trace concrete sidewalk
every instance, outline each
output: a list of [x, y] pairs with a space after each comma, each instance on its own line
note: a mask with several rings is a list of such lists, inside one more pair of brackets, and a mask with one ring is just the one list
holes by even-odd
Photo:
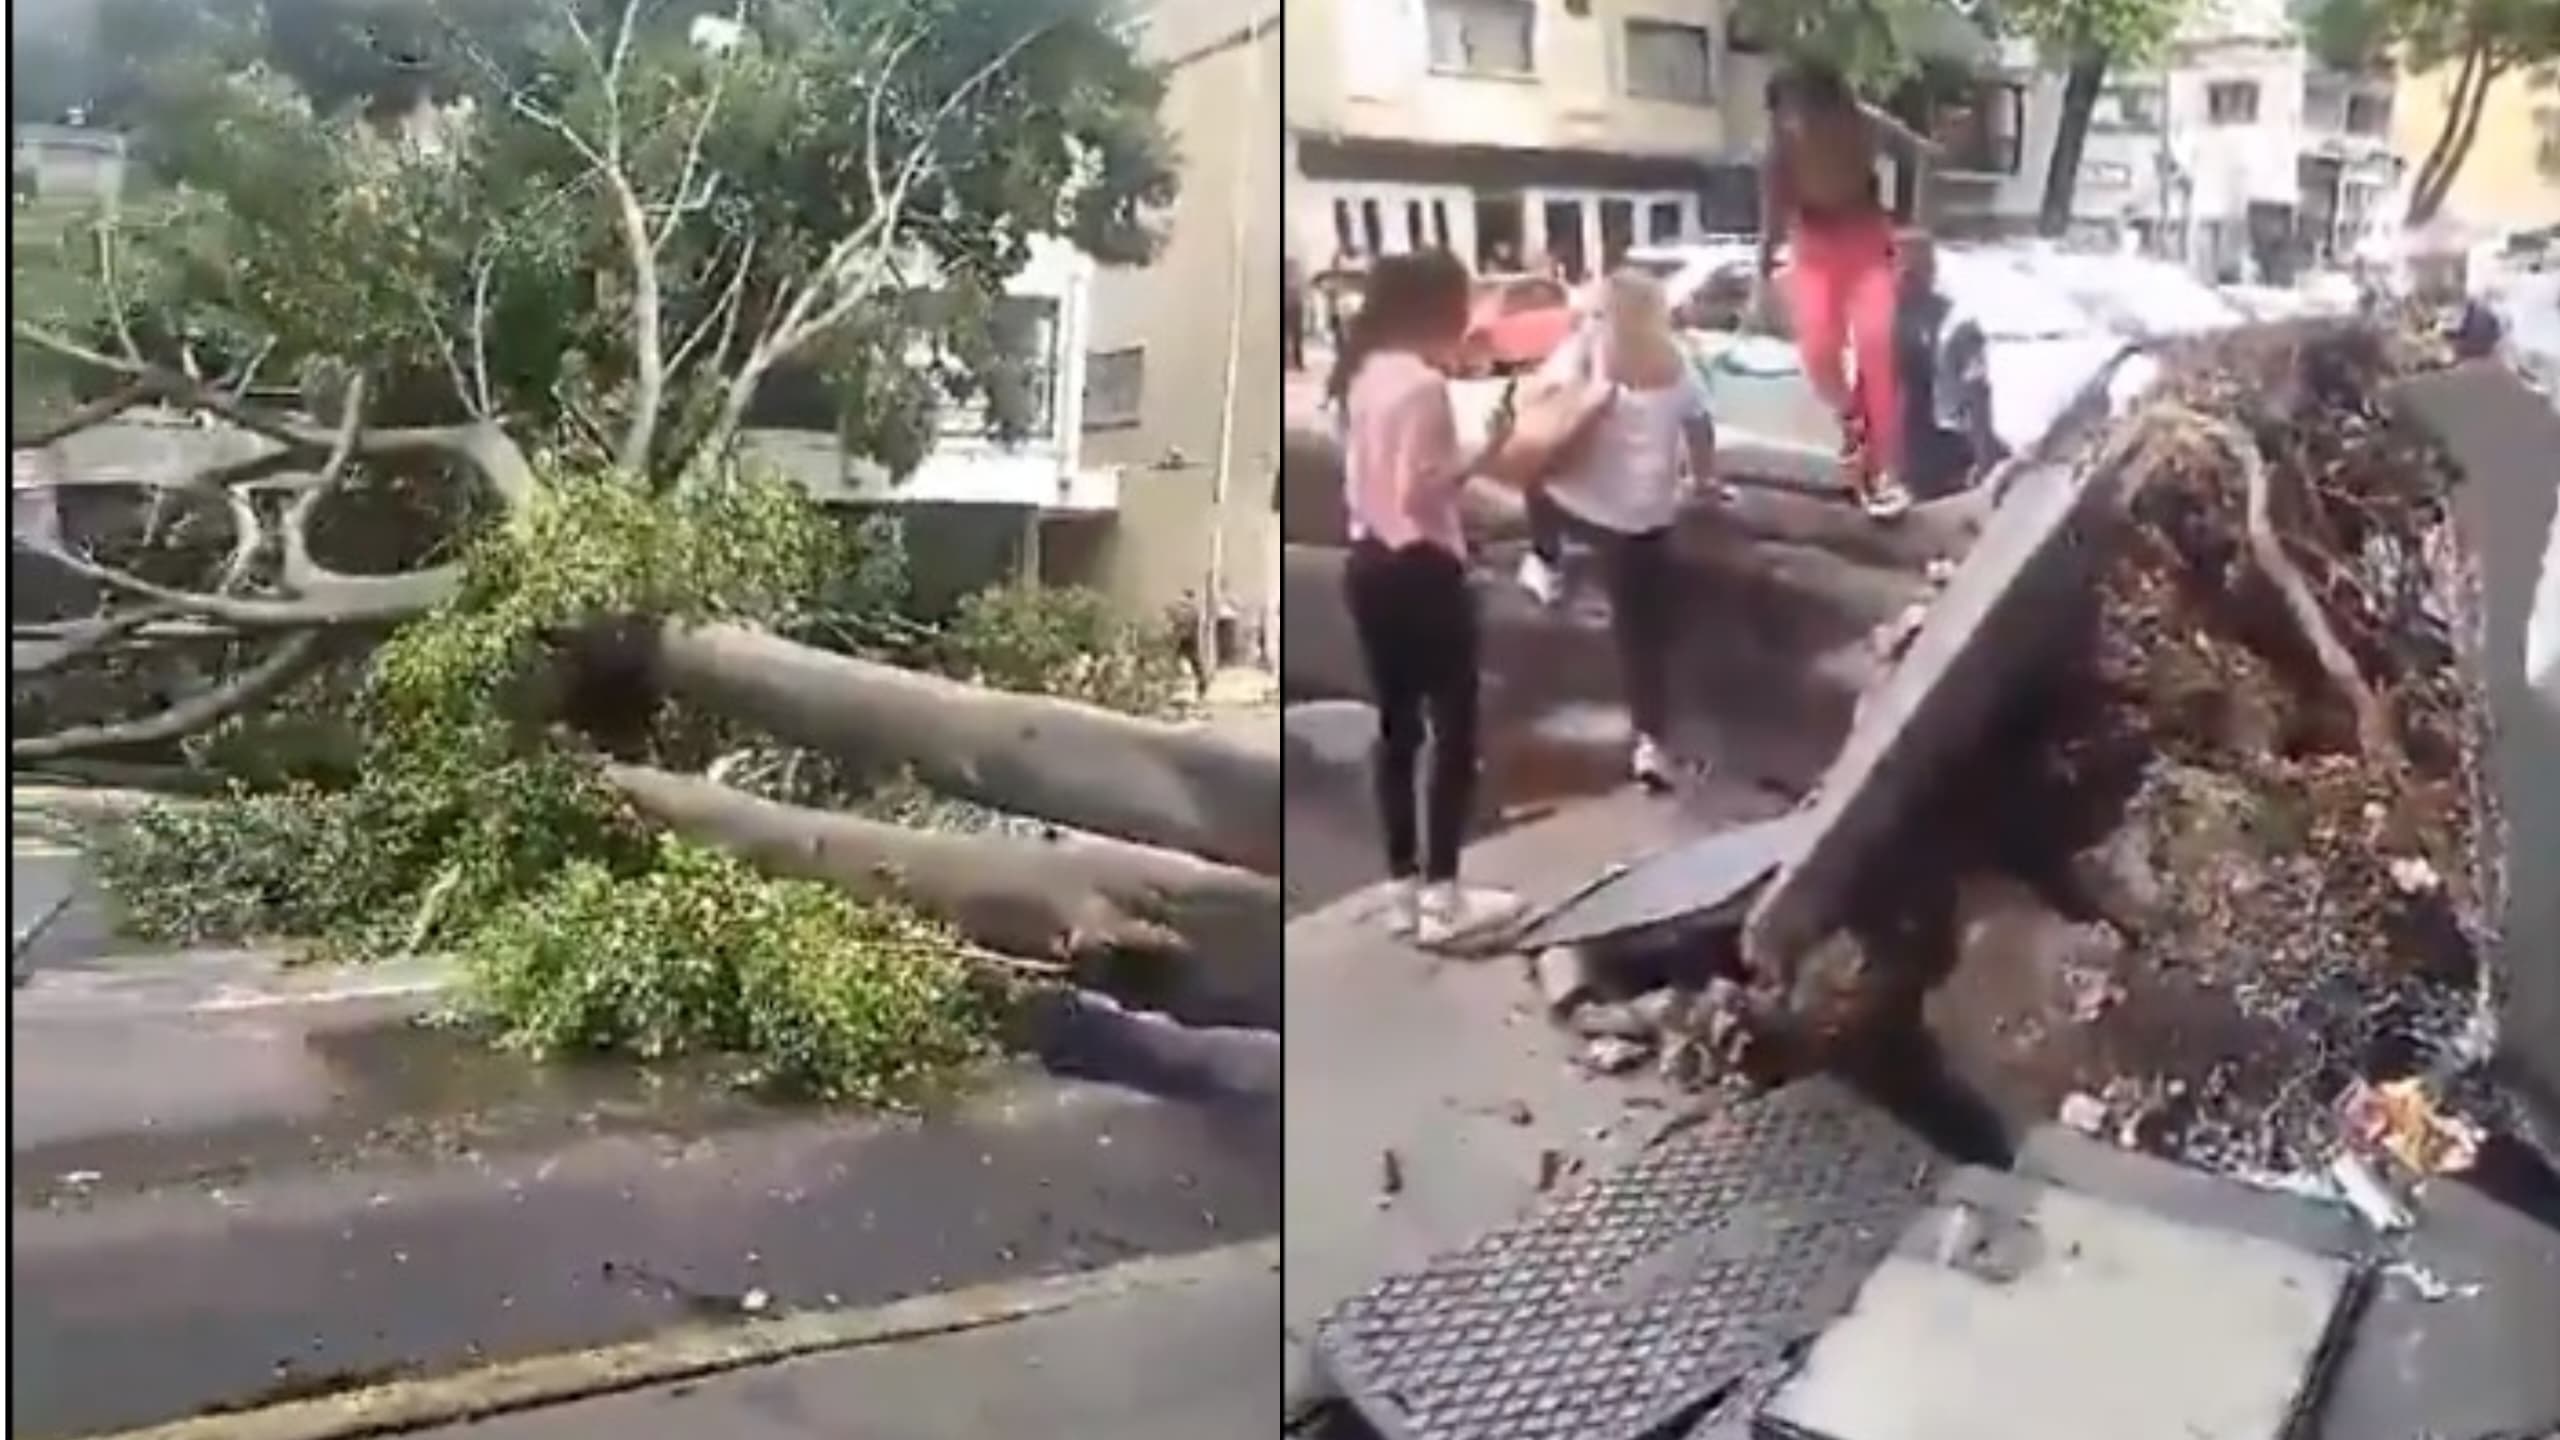
[[1278, 1429], [1281, 1385], [1274, 1366], [1281, 1284], [1270, 1246], [1250, 1246], [1206, 1256], [1188, 1282], [1087, 1302], [1054, 1313], [930, 1338], [845, 1350], [424, 1432], [441, 1440], [803, 1440], [989, 1440], [1013, 1436], [1060, 1440], [1268, 1440]]
[[[1514, 1218], [1582, 1174], [1623, 1161], [1665, 1120], [1673, 1101], [1649, 1075], [1596, 1084], [1573, 1067], [1574, 1043], [1536, 1014], [1537, 998], [1515, 959], [1442, 962], [1389, 937], [1377, 918], [1382, 899], [1373, 889], [1352, 895], [1291, 922], [1287, 1029], [1298, 1038], [1285, 1050], [1285, 1298], [1292, 1386], [1305, 1381], [1305, 1346], [1322, 1314], [1366, 1287]], [[1698, 814], [1629, 790], [1576, 806], [1469, 847], [1465, 865], [1471, 881], [1519, 889], [1534, 902], [1553, 901], [1611, 863], [1630, 860], [1697, 832]], [[1387, 1194], [1390, 1154], [1399, 1184]]]

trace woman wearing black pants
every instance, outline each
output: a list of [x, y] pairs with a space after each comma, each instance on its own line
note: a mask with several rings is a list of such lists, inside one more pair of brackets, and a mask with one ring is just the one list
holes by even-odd
[[1668, 788], [1673, 767], [1666, 745], [1670, 725], [1673, 597], [1676, 578], [1673, 543], [1684, 478], [1704, 481], [1713, 473], [1715, 434], [1704, 390], [1673, 335], [1662, 291], [1651, 278], [1631, 270], [1606, 281], [1599, 321], [1551, 360], [1542, 379], [1606, 384], [1609, 397], [1569, 470], [1529, 493], [1533, 562], [1555, 567], [1567, 533], [1584, 539], [1597, 550], [1607, 582], [1612, 628], [1633, 735], [1629, 771], [1646, 788]]
[[[1343, 425], [1347, 501], [1353, 542], [1345, 588], [1381, 718], [1374, 774], [1390, 881], [1397, 888], [1394, 923], [1426, 947], [1451, 943], [1518, 914], [1515, 898], [1458, 885], [1458, 864], [1473, 806], [1478, 758], [1479, 630], [1458, 503], [1465, 482], [1501, 444], [1507, 427], [1501, 419], [1482, 453], [1461, 455], [1444, 367], [1454, 357], [1467, 327], [1471, 284], [1464, 266], [1444, 252], [1423, 252], [1378, 260], [1330, 385]], [[1432, 754], [1428, 777], [1418, 775], [1425, 738]]]

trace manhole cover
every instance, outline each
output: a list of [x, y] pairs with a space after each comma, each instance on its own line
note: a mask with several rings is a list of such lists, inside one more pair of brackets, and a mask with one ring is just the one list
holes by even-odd
[[1340, 1308], [1320, 1327], [1316, 1350], [1332, 1381], [1369, 1424], [1393, 1440], [1641, 1440], [1692, 1418], [1746, 1371], [1813, 1333], [1838, 1310], [1926, 1199], [1937, 1169], [1932, 1151], [1894, 1121], [1830, 1081], [1809, 1081], [1724, 1113], [1661, 1142], [1632, 1164], [1416, 1273], [1391, 1279]]

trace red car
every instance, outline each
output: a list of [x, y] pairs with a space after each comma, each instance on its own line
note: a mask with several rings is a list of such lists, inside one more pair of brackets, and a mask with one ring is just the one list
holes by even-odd
[[1531, 370], [1547, 359], [1571, 335], [1575, 322], [1570, 292], [1564, 283], [1540, 275], [1487, 276], [1476, 281], [1467, 350], [1470, 371], [1506, 376]]

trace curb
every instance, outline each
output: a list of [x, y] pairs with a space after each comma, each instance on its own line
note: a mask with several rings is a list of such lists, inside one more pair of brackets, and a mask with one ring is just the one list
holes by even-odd
[[401, 1435], [826, 1353], [926, 1339], [1017, 1322], [1093, 1304], [1279, 1270], [1279, 1240], [1267, 1239], [1182, 1255], [1150, 1257], [1095, 1271], [981, 1286], [858, 1310], [794, 1312], [769, 1320], [683, 1327], [623, 1345], [510, 1361], [458, 1374], [406, 1381], [242, 1412], [213, 1414], [87, 1438], [91, 1440], [356, 1440]]

